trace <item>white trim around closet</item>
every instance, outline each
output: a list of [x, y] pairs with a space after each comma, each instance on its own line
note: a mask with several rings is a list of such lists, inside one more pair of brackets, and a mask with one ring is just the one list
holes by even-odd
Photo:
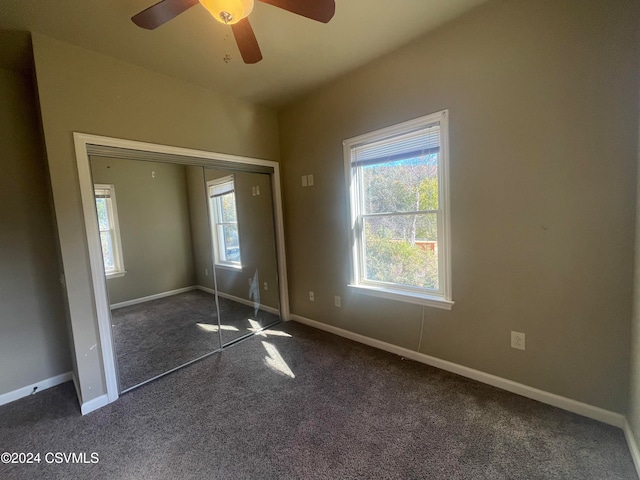
[[[110, 309], [103, 267], [96, 212], [94, 203], [93, 188], [88, 149], [97, 147], [118, 148], [139, 152], [148, 152], [176, 156], [176, 163], [188, 164], [191, 158], [194, 164], [205, 166], [218, 164], [222, 162], [230, 162], [243, 165], [273, 168], [272, 183], [274, 199], [274, 211], [281, 317], [284, 321], [289, 319], [289, 305], [286, 260], [285, 255], [284, 232], [280, 172], [279, 163], [272, 161], [171, 146], [134, 141], [76, 132], [73, 134], [89, 254], [92, 284], [94, 294], [99, 337], [102, 355], [102, 365], [105, 377], [108, 404], [118, 399], [118, 384], [110, 322]], [[82, 385], [77, 385], [81, 397], [83, 392]], [[104, 401], [101, 396], [100, 407]]]

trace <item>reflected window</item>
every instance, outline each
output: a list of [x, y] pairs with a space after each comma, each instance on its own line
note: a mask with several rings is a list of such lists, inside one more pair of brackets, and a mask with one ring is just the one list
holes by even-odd
[[241, 257], [237, 217], [234, 176], [233, 175], [207, 182], [210, 206], [215, 261], [216, 265], [223, 265], [235, 267], [241, 267]]
[[117, 211], [114, 185], [107, 185], [95, 184], [94, 190], [102, 253], [105, 273], [108, 278], [113, 277], [121, 276], [125, 274]]

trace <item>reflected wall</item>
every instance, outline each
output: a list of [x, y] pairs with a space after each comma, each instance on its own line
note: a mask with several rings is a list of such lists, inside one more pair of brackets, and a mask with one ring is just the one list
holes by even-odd
[[126, 272], [123, 276], [108, 279], [107, 285], [111, 304], [117, 304], [195, 285], [195, 277], [192, 241], [192, 226], [189, 216], [189, 198], [186, 180], [186, 168], [198, 169], [202, 179], [202, 167], [187, 167], [170, 163], [138, 161], [90, 156], [94, 184], [109, 184], [115, 186], [123, 258]]

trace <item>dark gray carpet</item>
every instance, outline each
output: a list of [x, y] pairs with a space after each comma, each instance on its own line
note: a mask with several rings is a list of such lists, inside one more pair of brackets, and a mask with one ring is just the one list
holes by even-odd
[[255, 336], [206, 359], [135, 390], [104, 408], [81, 418], [71, 383], [59, 386], [0, 408], [0, 451], [43, 452], [98, 452], [99, 464], [0, 466], [0, 479], [64, 478], [137, 479], [343, 479], [355, 478], [468, 479], [636, 479], [634, 467], [621, 430], [421, 364], [294, 323], [277, 325], [278, 335]]
[[[214, 296], [204, 291], [196, 290], [114, 310], [112, 310], [112, 328], [121, 390], [127, 389], [220, 348], [220, 339], [217, 330], [217, 315]], [[268, 326], [280, 320], [277, 316], [260, 310], [256, 316], [253, 308], [224, 298], [219, 298], [222, 323], [222, 339], [225, 344], [251, 332], [252, 328]]]

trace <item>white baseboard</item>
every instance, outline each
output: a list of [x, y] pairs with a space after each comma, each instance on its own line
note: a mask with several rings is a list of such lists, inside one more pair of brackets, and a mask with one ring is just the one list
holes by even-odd
[[58, 385], [66, 382], [72, 380], [72, 372], [67, 372], [41, 381], [40, 381], [6, 393], [0, 395], [0, 406], [30, 395], [34, 393], [34, 388], [36, 388], [36, 393], [41, 391]]
[[[196, 285], [160, 293], [110, 305], [110, 309], [113, 310], [146, 302], [198, 289], [215, 295], [215, 290], [200, 285]], [[253, 307], [254, 303], [253, 301], [234, 296], [223, 292], [218, 292], [219, 296], [245, 305]], [[275, 308], [264, 305], [260, 305], [260, 310], [262, 310], [275, 315], [279, 315], [279, 311]]]
[[617, 427], [624, 428], [626, 421], [625, 417], [621, 414], [587, 404], [565, 397], [544, 391], [500, 377], [431, 356], [381, 341], [297, 315], [292, 314], [291, 319], [298, 322], [383, 350], [475, 380], [531, 399]]
[[110, 403], [107, 394], [105, 394], [86, 402], [81, 403], [81, 412], [83, 416], [105, 406]]
[[85, 415], [105, 406], [109, 403], [108, 394], [105, 394], [98, 397], [87, 402], [82, 402], [82, 396], [79, 389], [78, 382], [74, 373], [71, 374], [79, 404], [81, 409], [81, 414]]
[[[252, 307], [254, 307], [254, 302], [250, 300], [245, 299], [221, 292], [218, 292], [218, 296], [227, 299]], [[261, 304], [259, 307], [259, 309], [264, 311], [276, 315], [280, 315], [278, 309]], [[213, 294], [215, 294], [215, 290], [210, 288], [198, 285], [196, 288], [203, 291]]]
[[210, 288], [199, 285], [196, 288], [202, 291], [215, 295], [215, 290]]
[[109, 305], [111, 310], [138, 304], [166, 297], [178, 294], [183, 293], [197, 289], [198, 287], [194, 286], [191, 286], [182, 288], [156, 294], [113, 304]]
[[638, 475], [640, 478], [640, 451], [637, 444], [636, 440], [629, 422], [625, 419], [624, 425], [623, 429], [630, 453], [634, 463]]

